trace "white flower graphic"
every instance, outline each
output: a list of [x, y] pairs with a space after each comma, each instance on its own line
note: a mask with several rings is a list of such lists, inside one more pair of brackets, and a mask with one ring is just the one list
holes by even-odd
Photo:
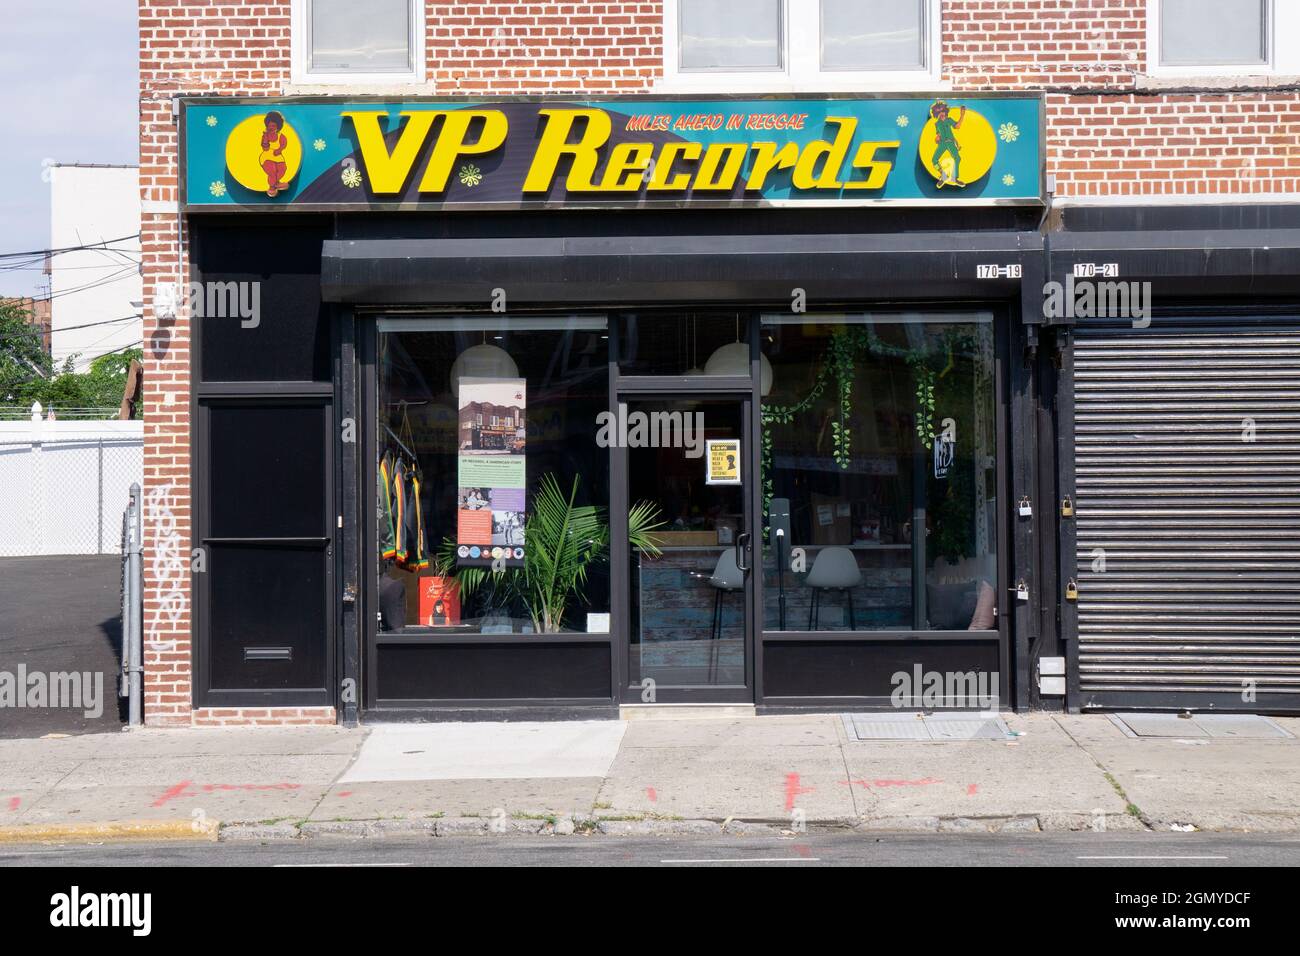
[[215, 181], [210, 184], [209, 189], [210, 194], [215, 197], [221, 197], [225, 195], [227, 191], [225, 183], [221, 181]]
[[1015, 176], [1011, 174], [1005, 174], [1002, 178], [1002, 184], [1009, 187], [1014, 185], [1016, 181]]
[[214, 115], [208, 115], [205, 121], [207, 126], [211, 127], [215, 127], [218, 123], [217, 117]]
[[999, 138], [1008, 143], [1014, 142], [1019, 138], [1020, 132], [1018, 127], [1015, 123], [1005, 122], [1000, 125], [998, 132]]
[[361, 173], [356, 167], [347, 167], [342, 172], [341, 177], [343, 184], [349, 188], [357, 188], [362, 184], [363, 178]]
[[482, 179], [482, 172], [478, 167], [472, 164], [468, 164], [460, 168], [458, 176], [460, 183], [469, 187], [474, 187], [481, 183]]
[[324, 139], [318, 138], [313, 141], [313, 148], [317, 151], [324, 151], [327, 145]]
[[907, 127], [910, 123], [910, 119], [905, 115], [900, 115], [896, 117], [896, 124], [900, 127]]

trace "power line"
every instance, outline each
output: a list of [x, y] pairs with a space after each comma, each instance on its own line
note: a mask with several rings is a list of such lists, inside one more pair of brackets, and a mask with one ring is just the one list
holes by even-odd
[[142, 318], [142, 314], [134, 314], [111, 320], [107, 320], [72, 326], [56, 327], [51, 327], [50, 331], [53, 333], [76, 330], [106, 325]]
[[[140, 233], [92, 243], [58, 248], [35, 250], [29, 250], [24, 252], [0, 253], [0, 259], [26, 258], [40, 256], [53, 255], [84, 250], [107, 249], [108, 244], [126, 241], [140, 237]], [[120, 252], [133, 252], [136, 250], [106, 250]]]

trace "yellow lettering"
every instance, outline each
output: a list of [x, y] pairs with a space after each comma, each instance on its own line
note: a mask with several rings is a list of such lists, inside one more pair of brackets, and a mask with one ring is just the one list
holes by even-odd
[[784, 169], [795, 165], [799, 152], [797, 143], [791, 142], [787, 143], [778, 150], [775, 142], [756, 142], [751, 145], [755, 155], [748, 180], [745, 187], [746, 191], [756, 191], [762, 189], [770, 172], [774, 169]]
[[[819, 140], [808, 145], [803, 151], [796, 164], [792, 179], [794, 187], [800, 189], [837, 189], [842, 185], [838, 178], [838, 173], [843, 164], [858, 121], [851, 117], [827, 117], [826, 122], [836, 124], [838, 128], [833, 144]], [[825, 160], [820, 173], [816, 173], [817, 164], [824, 156]]]
[[[419, 188], [420, 193], [442, 192], [446, 187], [454, 164], [460, 156], [488, 153], [500, 147], [505, 141], [508, 131], [508, 121], [504, 113], [498, 110], [473, 110], [464, 109], [435, 113], [445, 117]], [[476, 143], [466, 143], [465, 138], [474, 119], [480, 117], [485, 121]]]
[[375, 194], [399, 194], [409, 175], [413, 165], [437, 114], [433, 111], [402, 111], [399, 115], [407, 120], [390, 155], [379, 122], [381, 116], [386, 118], [388, 114], [382, 111], [358, 112], [342, 112], [343, 117], [351, 119], [371, 189]]
[[634, 192], [640, 189], [644, 173], [648, 166], [653, 147], [651, 143], [620, 143], [613, 148], [602, 180], [599, 187], [601, 191], [623, 191]]
[[[714, 143], [709, 145], [705, 153], [693, 191], [708, 190], [728, 191], [733, 188], [748, 147], [743, 144]], [[720, 174], [718, 168], [721, 163], [722, 168]]]
[[847, 181], [843, 184], [845, 189], [878, 189], [884, 186], [893, 165], [891, 160], [874, 158], [877, 150], [884, 148], [898, 148], [901, 141], [881, 141], [877, 142], [863, 142], [859, 146], [852, 164], [854, 169], [861, 169], [869, 171], [865, 179]]
[[700, 158], [703, 146], [698, 142], [669, 142], [663, 146], [647, 186], [647, 191], [685, 191], [690, 185], [690, 174], [682, 173], [671, 175], [673, 165], [679, 155], [685, 160], [694, 161]]
[[[599, 190], [592, 182], [598, 160], [597, 150], [609, 139], [612, 126], [609, 116], [605, 111], [597, 109], [540, 109], [539, 114], [545, 117], [543, 132], [523, 186], [523, 192], [544, 192], [549, 189], [562, 156], [568, 153], [573, 159], [566, 181], [567, 191], [574, 192]], [[567, 142], [578, 117], [586, 117], [587, 123], [578, 143]]]

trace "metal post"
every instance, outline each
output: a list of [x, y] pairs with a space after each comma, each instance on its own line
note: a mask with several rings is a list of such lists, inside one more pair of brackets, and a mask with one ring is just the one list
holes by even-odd
[[97, 554], [103, 555], [104, 551], [104, 442], [102, 436], [97, 441], [97, 527]]
[[129, 707], [129, 726], [140, 726], [142, 722], [143, 675], [142, 632], [143, 605], [142, 596], [142, 563], [143, 555], [141, 486], [137, 483], [132, 483], [130, 490], [128, 541], [128, 597], [131, 607], [131, 626], [129, 634], [124, 630], [130, 684]]

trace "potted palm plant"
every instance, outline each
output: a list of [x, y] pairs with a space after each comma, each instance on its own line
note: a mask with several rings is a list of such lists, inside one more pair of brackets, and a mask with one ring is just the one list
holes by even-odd
[[[498, 606], [517, 598], [527, 607], [535, 633], [558, 633], [562, 629], [566, 613], [572, 604], [584, 600], [583, 591], [591, 568], [608, 559], [610, 532], [605, 509], [597, 505], [576, 503], [580, 479], [576, 476], [567, 494], [552, 474], [541, 477], [525, 526], [524, 566], [498, 570], [482, 567], [457, 567], [456, 542], [445, 539], [437, 560], [439, 573], [456, 578], [463, 600], [481, 588], [491, 588], [490, 602]], [[660, 554], [653, 531], [662, 525], [657, 505], [643, 500], [630, 509], [628, 519], [628, 543], [653, 556]]]

